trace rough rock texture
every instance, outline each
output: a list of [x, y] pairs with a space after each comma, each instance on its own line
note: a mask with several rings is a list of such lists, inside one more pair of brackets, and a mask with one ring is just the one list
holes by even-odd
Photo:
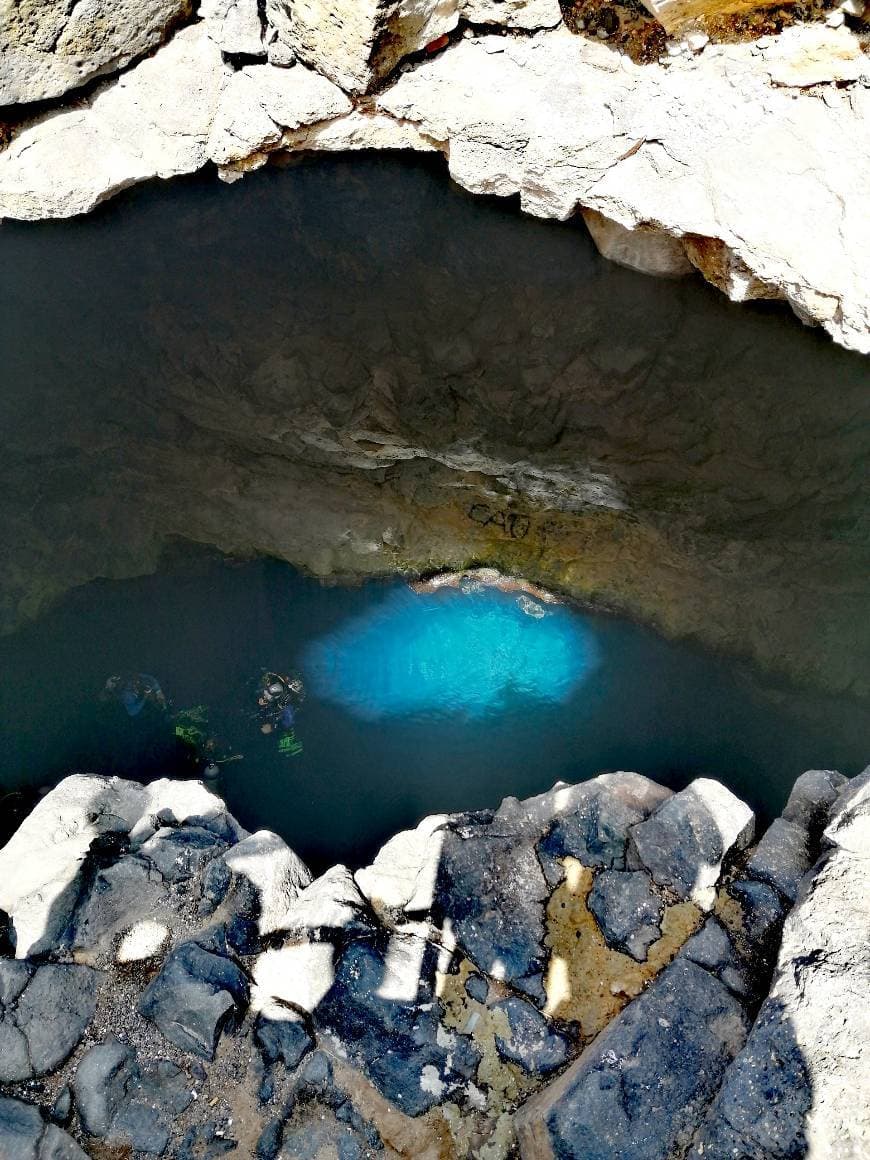
[[31, 102], [57, 97], [97, 76], [118, 70], [158, 45], [172, 28], [192, 13], [191, 0], [116, 0], [112, 4], [99, 0], [86, 0], [72, 5], [60, 0], [26, 0], [22, 3], [9, 3], [0, 8], [0, 106]]
[[[243, 173], [277, 148], [317, 148], [319, 133], [287, 136], [307, 125], [334, 122], [340, 143], [342, 118], [352, 118], [346, 144], [357, 149], [365, 140], [368, 113], [372, 148], [426, 142], [447, 154], [452, 177], [472, 192], [519, 196], [527, 213], [564, 220], [583, 208], [603, 252], [634, 268], [671, 275], [695, 266], [733, 299], [785, 298], [803, 320], [823, 325], [837, 341], [860, 351], [870, 351], [868, 243], [860, 194], [870, 176], [866, 149], [870, 65], [859, 40], [846, 27], [794, 26], [762, 47], [722, 44], [695, 56], [642, 66], [604, 46], [559, 28], [556, 4], [498, 0], [460, 5], [457, 0], [367, 0], [363, 3], [269, 0], [264, 31], [257, 12], [241, 4], [211, 4], [198, 28], [182, 30], [170, 43], [85, 105], [23, 127], [0, 157], [0, 216], [35, 218], [83, 213], [109, 194], [148, 177], [193, 171], [209, 160]], [[292, 68], [277, 78], [269, 71], [295, 57], [352, 96], [389, 77], [401, 59], [445, 38], [461, 18], [535, 32], [522, 36], [484, 35], [461, 39], [404, 71], [361, 114], [337, 97], [299, 97]], [[263, 56], [262, 36], [269, 42], [270, 65], [247, 65], [235, 74], [217, 50]], [[771, 197], [787, 189], [790, 214], [771, 213]], [[385, 140], [385, 117], [402, 128]], [[179, 90], [189, 95], [180, 106], [171, 96]]]
[[[1, 1160], [80, 1160], [85, 1154], [208, 1160], [228, 1152], [259, 1159], [392, 1156], [446, 1160], [569, 1157], [668, 1159], [675, 1155], [798, 1155], [777, 1143], [805, 1131], [826, 1156], [861, 1154], [867, 1130], [844, 1081], [867, 1070], [861, 1021], [866, 1019], [866, 776], [843, 787], [838, 774], [814, 771], [799, 780], [787, 808], [813, 858], [826, 825], [827, 853], [804, 882], [784, 939], [774, 988], [748, 1040], [746, 1034], [767, 985], [789, 896], [771, 883], [781, 823], [754, 850], [734, 848], [740, 803], [702, 779], [678, 796], [633, 773], [609, 774], [487, 811], [431, 818], [387, 843], [371, 866], [355, 874], [338, 865], [315, 881], [275, 834], [245, 835], [215, 796], [196, 783], [138, 786], [115, 779], [72, 777], [48, 795], [0, 854], [7, 869], [29, 849], [40, 853], [49, 884], [63, 865], [70, 883], [61, 923], [46, 922], [39, 959], [0, 957], [0, 1152]], [[627, 864], [650, 823], [657, 823], [655, 850], [671, 847], [677, 866], [716, 866], [715, 914], [709, 916]], [[33, 867], [8, 898], [13, 929], [32, 943], [38, 876]], [[709, 858], [709, 826], [697, 825], [699, 801], [718, 815], [733, 867]], [[759, 1067], [778, 1098], [757, 1108]], [[792, 1023], [802, 1054], [785, 1050]]]

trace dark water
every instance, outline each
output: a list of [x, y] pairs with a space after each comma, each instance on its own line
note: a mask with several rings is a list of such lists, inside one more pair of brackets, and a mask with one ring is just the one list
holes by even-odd
[[[172, 723], [156, 714], [129, 719], [119, 706], [100, 702], [98, 694], [108, 674], [129, 668], [157, 675], [176, 709], [207, 705], [210, 728], [226, 752], [245, 756], [223, 765], [222, 791], [244, 825], [276, 829], [312, 865], [363, 864], [389, 835], [427, 813], [495, 806], [505, 794], [523, 796], [609, 768], [637, 769], [678, 788], [699, 773], [718, 775], [766, 816], [779, 809], [794, 777], [807, 767], [836, 765], [851, 775], [861, 767], [869, 720], [857, 706], [758, 686], [745, 670], [687, 646], [676, 646], [630, 622], [562, 607], [522, 609], [515, 594], [449, 591], [418, 597], [401, 581], [328, 588], [273, 560], [239, 562], [179, 550], [152, 576], [130, 581], [97, 582], [75, 591], [44, 618], [0, 642], [0, 719], [3, 735], [3, 782], [8, 788], [49, 784], [75, 768], [115, 772], [146, 779], [171, 773], [192, 776], [197, 766], [174, 739]], [[252, 683], [263, 668], [301, 671], [309, 690], [296, 729], [303, 753], [286, 758], [257, 727]]]

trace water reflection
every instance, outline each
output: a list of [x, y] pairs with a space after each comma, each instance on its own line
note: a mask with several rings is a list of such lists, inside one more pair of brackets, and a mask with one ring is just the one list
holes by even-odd
[[475, 718], [517, 707], [520, 701], [564, 703], [597, 666], [594, 641], [577, 616], [564, 607], [547, 606], [523, 593], [507, 593], [473, 584], [459, 588], [419, 594], [402, 587], [388, 592], [384, 601], [307, 648], [304, 665], [317, 696], [338, 704], [357, 717], [369, 721], [393, 717], [464, 715]]

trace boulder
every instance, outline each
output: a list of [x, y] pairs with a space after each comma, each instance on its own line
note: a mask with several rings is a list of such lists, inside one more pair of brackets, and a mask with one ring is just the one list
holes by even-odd
[[507, 28], [527, 30], [555, 27], [561, 23], [562, 16], [558, 0], [461, 0], [461, 16], [465, 21], [485, 25], [499, 25]]
[[304, 1057], [315, 1045], [307, 1024], [297, 1011], [277, 1003], [266, 1004], [259, 1014], [255, 1025], [254, 1036], [267, 1066], [279, 1061], [289, 1070], [295, 1069]]
[[743, 1045], [749, 1020], [740, 1002], [710, 973], [690, 961], [676, 960], [602, 1032], [565, 1073], [524, 1105], [516, 1120], [523, 1155], [594, 1160], [657, 1160], [683, 1154], [729, 1064]]
[[279, 948], [270, 949], [259, 956], [253, 970], [254, 987], [253, 1002], [258, 1009], [265, 1009], [273, 999], [302, 1011], [313, 1012], [334, 982], [335, 947], [329, 942], [315, 943], [304, 941], [288, 943]]
[[73, 775], [64, 779], [38, 803], [0, 853], [0, 904], [9, 914], [17, 958], [23, 958], [55, 949], [89, 883], [89, 851], [101, 839], [114, 838], [120, 845], [139, 823], [160, 811], [177, 825], [194, 816], [213, 819], [228, 817], [224, 803], [198, 782], [160, 780], [145, 786], [118, 778]]
[[372, 933], [376, 924], [370, 908], [361, 894], [351, 873], [345, 866], [336, 865], [303, 889], [287, 910], [282, 922], [283, 929], [294, 934], [320, 940], [326, 938], [353, 937]]
[[139, 855], [154, 867], [166, 882], [175, 883], [186, 881], [200, 873], [206, 864], [226, 850], [226, 843], [210, 831], [201, 827], [188, 825], [176, 828], [163, 827], [140, 846]]
[[[866, 902], [870, 892], [870, 776], [865, 774], [843, 790], [826, 833], [831, 847], [804, 882], [796, 904], [785, 923], [773, 983], [746, 1044], [730, 1068], [690, 1153], [692, 1160], [725, 1160], [736, 1155], [751, 1157], [856, 1157], [866, 1155], [870, 1146], [870, 1105], [863, 1095], [870, 1090], [870, 1053], [866, 1047], [870, 1033], [870, 918]], [[864, 818], [862, 839], [853, 841], [858, 818]]]
[[753, 977], [748, 967], [741, 959], [730, 936], [721, 924], [713, 917], [708, 917], [700, 931], [689, 939], [679, 953], [679, 957], [688, 959], [716, 975], [728, 988], [741, 997], [748, 997], [754, 992]]
[[350, 93], [364, 93], [389, 74], [403, 57], [420, 50], [455, 28], [459, 19], [459, 0], [293, 0], [266, 0], [266, 16], [271, 33], [303, 61]]
[[446, 832], [443, 827], [448, 820], [447, 815], [432, 815], [422, 820], [415, 829], [401, 832], [389, 840], [380, 850], [371, 866], [358, 871], [355, 876], [359, 889], [378, 911], [402, 911], [411, 915], [427, 913], [433, 905], [443, 842]]
[[652, 816], [631, 829], [631, 864], [648, 869], [655, 882], [673, 891], [680, 899], [690, 900], [705, 909], [711, 909], [715, 896], [715, 885], [721, 873], [723, 864], [729, 856], [746, 848], [754, 833], [754, 815], [750, 808], [721, 784], [710, 779], [699, 778], [684, 790], [665, 801]]
[[144, 860], [135, 856], [127, 856], [98, 872], [91, 887], [76, 910], [65, 940], [73, 952], [91, 952], [97, 955], [108, 953], [116, 936], [142, 922], [147, 922], [165, 895], [158, 873]]
[[662, 899], [653, 891], [649, 875], [641, 871], [606, 870], [597, 876], [589, 897], [588, 904], [609, 946], [628, 954], [640, 962], [645, 960], [649, 946], [661, 936], [661, 923], [664, 907]]
[[38, 1109], [32, 1105], [0, 1095], [0, 1160], [88, 1160], [87, 1156], [72, 1137], [55, 1124], [45, 1124]]
[[312, 880], [312, 875], [306, 866], [278, 835], [267, 831], [259, 831], [234, 845], [224, 856], [223, 862], [231, 873], [235, 899], [228, 904], [254, 918], [260, 935], [265, 936], [284, 929], [288, 910], [301, 892]]
[[162, 1155], [169, 1141], [172, 1120], [189, 1106], [192, 1098], [184, 1072], [167, 1060], [149, 1061], [140, 1066], [134, 1048], [110, 1036], [102, 1043], [91, 1048], [80, 1061], [73, 1082], [73, 1091], [82, 1126], [88, 1134], [99, 1137], [108, 1149], [132, 1149], [154, 1155]]
[[200, 16], [205, 22], [209, 37], [216, 43], [223, 53], [253, 57], [265, 56], [264, 29], [257, 0], [203, 0], [199, 10]]
[[570, 1043], [566, 1036], [553, 1030], [549, 1022], [537, 1009], [527, 1002], [516, 997], [510, 997], [493, 1004], [492, 1010], [506, 1014], [511, 1034], [506, 1038], [496, 1033], [495, 1040], [498, 1052], [503, 1058], [519, 1065], [526, 1073], [537, 1076], [545, 1075], [559, 1068], [567, 1061], [570, 1051]]
[[191, 0], [119, 0], [109, 5], [103, 0], [86, 0], [73, 6], [61, 0], [39, 0], [38, 3], [5, 5], [0, 12], [0, 106], [56, 98], [98, 76], [118, 70], [160, 44], [170, 30], [192, 13]]
[[747, 862], [746, 871], [748, 875], [773, 886], [791, 902], [795, 900], [801, 880], [810, 867], [812, 861], [809, 836], [805, 827], [781, 817], [772, 823]]
[[219, 1037], [226, 1026], [236, 1018], [247, 1004], [249, 995], [248, 980], [241, 968], [229, 958], [205, 949], [194, 941], [180, 945], [170, 954], [158, 976], [149, 984], [139, 1000], [139, 1012], [154, 1022], [170, 1042], [184, 1050], [209, 1060], [213, 1058]]
[[823, 770], [810, 770], [803, 773], [796, 781], [790, 793], [782, 815], [783, 819], [801, 826], [810, 833], [811, 838], [817, 839], [827, 823], [830, 810], [844, 786], [848, 783], [848, 779], [837, 771]]
[[87, 966], [45, 964], [33, 970], [11, 972], [11, 964], [4, 964], [5, 969], [0, 972], [0, 989], [7, 998], [0, 1006], [0, 1082], [14, 1082], [48, 1074], [64, 1062], [82, 1039], [95, 1013], [100, 974]]

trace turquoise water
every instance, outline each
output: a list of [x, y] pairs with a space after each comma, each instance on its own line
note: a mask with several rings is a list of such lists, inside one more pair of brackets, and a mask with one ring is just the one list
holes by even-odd
[[506, 713], [514, 702], [524, 701], [532, 712], [537, 705], [567, 704], [577, 688], [591, 677], [598, 661], [594, 635], [570, 609], [468, 581], [460, 588], [420, 593], [404, 587], [389, 590], [381, 601], [324, 638], [310, 643], [302, 657], [309, 685], [317, 695], [365, 721], [389, 721], [396, 718], [467, 719], [470, 724], [494, 714]]
[[[766, 817], [779, 810], [795, 775], [813, 765], [859, 771], [869, 733], [867, 712], [843, 699], [809, 698], [787, 688], [769, 688], [751, 671], [695, 648], [673, 644], [629, 621], [487, 589], [416, 594], [402, 581], [329, 588], [272, 559], [242, 562], [186, 551], [168, 558], [155, 575], [129, 581], [97, 582], [75, 591], [39, 621], [0, 641], [0, 722], [3, 738], [2, 787], [26, 791], [3, 802], [1, 825], [7, 830], [34, 799], [33, 792], [74, 770], [115, 772], [145, 780], [164, 775], [195, 776], [201, 767], [193, 754], [175, 740], [173, 719], [151, 711], [133, 718], [98, 695], [108, 675], [129, 669], [156, 675], [175, 710], [205, 706], [208, 732], [224, 756], [239, 756], [221, 765], [221, 791], [246, 827], [275, 829], [317, 869], [340, 861], [363, 865], [389, 835], [433, 812], [492, 808], [506, 795], [524, 796], [607, 769], [636, 769], [678, 788], [701, 772], [722, 778]], [[308, 690], [295, 727], [302, 753], [283, 757], [275, 737], [261, 734], [256, 713], [256, 681], [263, 668], [302, 674]]]

